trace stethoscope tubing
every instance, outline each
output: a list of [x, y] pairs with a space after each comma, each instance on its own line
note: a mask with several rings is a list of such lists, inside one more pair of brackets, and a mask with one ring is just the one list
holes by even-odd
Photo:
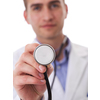
[[[48, 100], [52, 100], [52, 95], [51, 90], [53, 87], [54, 82], [56, 75], [56, 60], [60, 55], [63, 49], [64, 45], [67, 41], [67, 38], [66, 35], [60, 47], [58, 55], [56, 55], [55, 60], [53, 58], [54, 62], [54, 74], [53, 81], [50, 88], [50, 85], [47, 74], [47, 69], [46, 71], [44, 74], [46, 82], [46, 84], [48, 92]], [[35, 60], [39, 63], [36, 59]], [[47, 65], [45, 65], [46, 67], [47, 68]], [[35, 56], [34, 57], [35, 59]], [[50, 61], [50, 63], [51, 63], [51, 62]]]
[[[52, 100], [52, 95], [50, 85], [47, 74], [47, 69], [46, 71], [44, 74], [46, 82], [46, 84], [48, 92], [48, 100]], [[47, 66], [45, 67], [47, 68]]]

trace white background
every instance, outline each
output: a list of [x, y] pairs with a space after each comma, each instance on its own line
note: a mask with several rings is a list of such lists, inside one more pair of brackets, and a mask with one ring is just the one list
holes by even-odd
[[[63, 28], [64, 34], [65, 34], [69, 37], [72, 42], [85, 46], [89, 48], [89, 91], [88, 96], [89, 94], [89, 100], [100, 100], [100, 56], [99, 58], [100, 54], [100, 34], [100, 4], [99, 0], [66, 0], [69, 10], [67, 19], [65, 21], [64, 30]], [[0, 94], [0, 100], [14, 100], [12, 99], [13, 77], [13, 71], [12, 73], [13, 67], [13, 63], [12, 65], [13, 59], [13, 52], [19, 48], [27, 44], [28, 43], [32, 42], [34, 37], [35, 37], [35, 34], [32, 29], [31, 26], [26, 23], [24, 19], [23, 14], [24, 9], [23, 0], [1, 0], [0, 3], [0, 61]]]

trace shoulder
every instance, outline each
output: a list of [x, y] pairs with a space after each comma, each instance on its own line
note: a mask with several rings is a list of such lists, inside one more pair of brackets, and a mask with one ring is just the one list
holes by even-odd
[[[21, 54], [25, 51], [25, 46], [24, 46], [20, 48], [13, 53], [13, 59], [18, 58], [22, 55]], [[35, 40], [31, 43], [38, 43], [36, 39], [33, 39]], [[26, 45], [27, 45], [27, 44], [26, 43]]]
[[19, 49], [14, 52], [13, 53], [13, 69], [16, 68], [14, 67], [17, 62], [24, 51], [25, 49], [25, 47], [23, 47]]
[[88, 48], [74, 43], [71, 43], [72, 48], [77, 55], [82, 56], [88, 56]]
[[[24, 52], [25, 50], [25, 46], [24, 46], [20, 48], [14, 52], [13, 53], [13, 69], [15, 65], [16, 64], [20, 57]], [[38, 43], [35, 38], [34, 41], [31, 43]]]
[[13, 53], [13, 57], [15, 58], [19, 58], [24, 51], [25, 50], [25, 46], [21, 48], [20, 48]]

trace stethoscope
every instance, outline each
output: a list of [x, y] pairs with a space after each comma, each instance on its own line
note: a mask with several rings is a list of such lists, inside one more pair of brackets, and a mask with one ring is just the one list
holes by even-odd
[[36, 48], [34, 52], [34, 57], [37, 63], [41, 64], [42, 65], [46, 66], [47, 69], [47, 65], [48, 65], [54, 61], [54, 75], [53, 80], [51, 86], [51, 88], [49, 82], [47, 75], [47, 70], [44, 74], [46, 82], [46, 84], [48, 92], [48, 100], [52, 100], [52, 95], [51, 90], [53, 87], [54, 82], [56, 74], [56, 60], [60, 55], [62, 51], [64, 46], [67, 41], [68, 40], [66, 36], [65, 36], [63, 41], [60, 47], [58, 55], [56, 55], [55, 51], [52, 46], [51, 46], [47, 44], [41, 44], [37, 47]]

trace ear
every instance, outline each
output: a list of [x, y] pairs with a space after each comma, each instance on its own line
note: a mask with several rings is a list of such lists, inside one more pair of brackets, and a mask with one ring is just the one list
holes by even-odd
[[29, 24], [27, 13], [26, 9], [23, 14], [25, 19], [28, 24]]
[[68, 7], [66, 3], [65, 5], [65, 9], [66, 15], [65, 13], [65, 18], [67, 18], [68, 12]]

